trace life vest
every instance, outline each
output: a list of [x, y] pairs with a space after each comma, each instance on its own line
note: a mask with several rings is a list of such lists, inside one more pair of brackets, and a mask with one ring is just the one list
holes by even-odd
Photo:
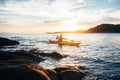
[[63, 37], [61, 35], [58, 39], [58, 42], [62, 42], [63, 41]]

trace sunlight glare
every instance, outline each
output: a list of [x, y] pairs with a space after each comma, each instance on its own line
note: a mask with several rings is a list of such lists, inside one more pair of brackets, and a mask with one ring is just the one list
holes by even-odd
[[60, 26], [60, 30], [63, 31], [75, 31], [81, 28], [79, 27], [81, 26], [76, 25], [76, 21], [72, 19], [69, 19], [69, 20], [64, 23], [64, 24]]
[[72, 34], [67, 34], [66, 36], [69, 40], [73, 40], [74, 38], [74, 34], [70, 33]]
[[72, 31], [79, 30], [79, 27], [74, 25], [75, 26], [64, 26], [60, 27], [60, 30], [65, 31]]

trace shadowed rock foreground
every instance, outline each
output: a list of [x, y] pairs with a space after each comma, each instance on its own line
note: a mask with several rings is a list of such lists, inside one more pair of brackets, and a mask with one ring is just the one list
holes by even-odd
[[8, 40], [10, 39], [0, 37], [0, 46], [13, 45], [19, 44], [19, 42], [14, 40]]
[[81, 80], [85, 75], [84, 71], [79, 69], [78, 67], [72, 66], [59, 66], [54, 69], [46, 69], [42, 67], [39, 65], [37, 64], [39, 63], [44, 60], [45, 60], [44, 57], [50, 57], [55, 59], [59, 58], [57, 59], [60, 59], [68, 56], [62, 55], [56, 52], [51, 53], [47, 54], [49, 53], [40, 53], [36, 50], [32, 50], [28, 51], [21, 50], [21, 51], [10, 52], [6, 51], [0, 51], [0, 80]]
[[[45, 60], [44, 57], [49, 57], [57, 60], [67, 57], [67, 55], [63, 55], [57, 52], [47, 53], [39, 53], [39, 51], [35, 49], [32, 50], [28, 51], [23, 50], [13, 51], [15, 52], [9, 51], [0, 51], [0, 80], [81, 80], [84, 76], [84, 74], [85, 76], [84, 71], [83, 71], [78, 68], [74, 66], [61, 66], [57, 67], [54, 69], [46, 69], [38, 65], [41, 61]], [[0, 46], [4, 46], [11, 45], [19, 44], [19, 42], [7, 39], [8, 38], [0, 38]]]

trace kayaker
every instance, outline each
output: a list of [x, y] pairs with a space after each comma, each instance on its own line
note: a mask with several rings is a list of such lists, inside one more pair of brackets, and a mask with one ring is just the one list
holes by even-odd
[[58, 42], [62, 42], [63, 40], [62, 34], [60, 34], [60, 36], [58, 38]]

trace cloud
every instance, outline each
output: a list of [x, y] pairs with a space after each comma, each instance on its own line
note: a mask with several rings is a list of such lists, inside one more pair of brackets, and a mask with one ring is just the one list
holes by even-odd
[[109, 3], [118, 2], [120, 1], [118, 0], [108, 0]]
[[59, 26], [65, 22], [61, 19], [62, 20], [54, 20], [50, 21], [52, 20], [48, 21], [46, 21], [36, 24], [40, 26], [41, 26], [54, 27]]
[[[118, 10], [114, 11], [111, 9], [101, 9], [97, 10], [94, 11], [92, 10], [88, 10], [86, 11], [87, 10], [83, 10], [82, 9], [81, 14], [77, 14], [78, 19], [76, 20], [76, 24], [80, 26], [83, 26], [84, 29], [88, 29], [89, 28], [94, 27], [99, 24], [105, 23], [118, 24], [120, 23], [120, 15], [119, 17], [120, 11]], [[86, 13], [88, 14], [83, 14]], [[80, 16], [81, 15], [83, 16]]]
[[[110, 23], [118, 23], [120, 22], [120, 18], [119, 13], [120, 15], [120, 10], [115, 8], [112, 4], [112, 2], [116, 2], [120, 0], [100, 0], [102, 1], [100, 2], [104, 2], [106, 1], [108, 6], [113, 6], [114, 7], [107, 8], [103, 6], [101, 9], [101, 4], [99, 4], [98, 5], [98, 0], [0, 0], [0, 26], [9, 26], [11, 29], [16, 27], [20, 29], [25, 28], [25, 29], [29, 28], [31, 30], [35, 28], [35, 30], [44, 29], [46, 29], [45, 28], [49, 30], [51, 28], [69, 26], [78, 26], [79, 23], [79, 26], [83, 25], [89, 27], [105, 22]], [[108, 3], [108, 1], [111, 2], [110, 5]], [[99, 6], [98, 8], [97, 5]], [[94, 6], [95, 4], [96, 6]], [[105, 5], [106, 3], [104, 4]]]
[[110, 17], [107, 17], [103, 18], [103, 21], [114, 22], [120, 21], [120, 19], [118, 18]]
[[5, 21], [0, 20], [0, 26], [6, 26], [7, 24], [7, 22]]
[[41, 16], [49, 17], [53, 18], [68, 17], [73, 15], [69, 12], [72, 10], [76, 9], [76, 8], [78, 9], [84, 6], [85, 3], [84, 0], [74, 0], [76, 1], [72, 0], [31, 0], [20, 3], [15, 1], [16, 0], [10, 0], [6, 2], [6, 6], [1, 6], [0, 9], [3, 10], [14, 12], [14, 13], [24, 15], [28, 15], [28, 14], [32, 16], [34, 15]]

